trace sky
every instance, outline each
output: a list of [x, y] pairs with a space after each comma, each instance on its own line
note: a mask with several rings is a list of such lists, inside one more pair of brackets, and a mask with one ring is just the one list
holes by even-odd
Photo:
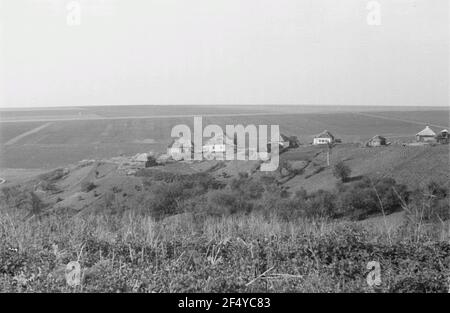
[[[449, 0], [443, 0], [225, 0], [86, 0], [72, 1], [56, 0], [0, 0], [0, 107], [15, 108], [45, 106], [111, 105], [144, 104], [292, 104], [323, 105], [448, 106], [450, 93], [449, 74]], [[368, 2], [379, 3], [379, 15], [374, 6]]]

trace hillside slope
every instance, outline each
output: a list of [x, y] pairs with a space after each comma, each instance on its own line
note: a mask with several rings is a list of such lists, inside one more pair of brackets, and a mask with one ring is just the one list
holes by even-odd
[[294, 177], [285, 183], [292, 190], [303, 188], [308, 191], [312, 191], [320, 189], [332, 189], [338, 181], [332, 174], [332, 165], [343, 160], [352, 170], [351, 180], [356, 180], [363, 176], [390, 177], [412, 189], [422, 186], [431, 180], [447, 185], [450, 179], [449, 160], [449, 147], [445, 145], [429, 146], [406, 146], [396, 145], [383, 147], [369, 148], [356, 145], [345, 144], [334, 147], [330, 155], [330, 166], [327, 166], [326, 157], [327, 149], [319, 147], [302, 148], [288, 152], [281, 157], [285, 160], [296, 161], [302, 160], [309, 162], [303, 173]]
[[[34, 192], [45, 204], [46, 209], [68, 209], [78, 212], [87, 212], [138, 209], [143, 207], [153, 191], [149, 186], [159, 181], [154, 176], [169, 177], [173, 175], [195, 175], [201, 173], [207, 173], [218, 181], [226, 184], [241, 173], [245, 173], [257, 180], [264, 176], [272, 176], [282, 186], [292, 192], [302, 189], [310, 192], [321, 189], [332, 190], [338, 181], [332, 174], [333, 164], [343, 160], [352, 170], [350, 181], [356, 181], [365, 176], [394, 178], [397, 182], [407, 185], [410, 190], [423, 186], [432, 180], [448, 187], [450, 179], [448, 146], [443, 145], [414, 147], [410, 146], [405, 147], [397, 145], [375, 148], [363, 148], [357, 145], [344, 144], [333, 147], [330, 157], [330, 166], [327, 166], [326, 158], [327, 148], [314, 146], [304, 146], [281, 154], [279, 169], [275, 172], [262, 172], [258, 170], [259, 161], [222, 161], [178, 162], [143, 170], [139, 176], [136, 172], [121, 168], [121, 163], [114, 159], [83, 162], [24, 179], [23, 175], [15, 175], [9, 171], [8, 182], [2, 185], [10, 194], [14, 189], [18, 193], [25, 189]], [[4, 191], [0, 196], [4, 196], [8, 193]], [[285, 164], [289, 164], [288, 170]]]

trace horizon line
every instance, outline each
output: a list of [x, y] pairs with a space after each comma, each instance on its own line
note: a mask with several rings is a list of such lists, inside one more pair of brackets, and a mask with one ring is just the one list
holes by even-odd
[[445, 108], [450, 109], [450, 105], [435, 105], [431, 106], [409, 105], [404, 105], [400, 104], [394, 105], [376, 105], [354, 104], [260, 104], [254, 103], [252, 104], [87, 104], [73, 105], [51, 106], [26, 106], [22, 107], [4, 106], [0, 106], [0, 110], [6, 109], [9, 110], [42, 109], [65, 109], [76, 108], [83, 107], [81, 108], [96, 107], [103, 107], [114, 106], [118, 107], [123, 106], [123, 107], [130, 106], [218, 106], [216, 107], [223, 106], [304, 106], [315, 107], [313, 106], [322, 107], [370, 107], [375, 108], [379, 107], [381, 108], [386, 107], [393, 108], [391, 107], [410, 108], [422, 108], [426, 109], [435, 108]]

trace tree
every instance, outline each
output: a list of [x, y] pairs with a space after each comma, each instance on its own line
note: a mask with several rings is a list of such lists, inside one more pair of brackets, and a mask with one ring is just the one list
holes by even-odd
[[351, 174], [351, 168], [346, 165], [345, 165], [343, 161], [340, 161], [334, 166], [333, 171], [333, 175], [337, 178], [341, 180], [342, 182], [346, 182], [350, 176]]
[[145, 163], [145, 168], [156, 166], [158, 165], [156, 158], [153, 156], [149, 155], [147, 158], [147, 161]]
[[289, 144], [289, 148], [298, 148], [300, 146], [300, 142], [298, 138], [296, 137], [298, 136], [292, 136], [288, 137]]

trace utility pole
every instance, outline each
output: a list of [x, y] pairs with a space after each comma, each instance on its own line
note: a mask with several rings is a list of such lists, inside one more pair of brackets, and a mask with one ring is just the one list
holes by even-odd
[[332, 144], [330, 143], [328, 143], [327, 156], [327, 166], [330, 166], [330, 156], [332, 148]]

